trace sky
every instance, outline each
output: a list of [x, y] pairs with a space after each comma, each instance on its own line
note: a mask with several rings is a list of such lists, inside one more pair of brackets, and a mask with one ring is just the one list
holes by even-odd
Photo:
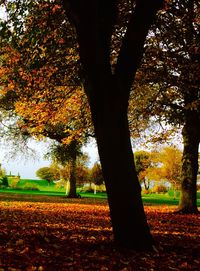
[[[20, 153], [15, 155], [16, 157], [14, 158], [10, 157], [8, 145], [7, 147], [6, 144], [0, 143], [0, 162], [2, 166], [6, 171], [7, 175], [8, 174], [18, 175], [19, 174], [22, 179], [37, 179], [37, 177], [35, 173], [38, 169], [42, 167], [49, 166], [51, 162], [52, 161], [46, 160], [43, 157], [46, 152], [48, 148], [48, 143], [46, 142], [37, 142], [33, 140], [32, 140], [30, 144], [30, 146], [34, 151], [34, 153], [29, 153], [31, 154], [23, 153], [25, 154]], [[98, 159], [97, 149], [94, 141], [89, 144], [83, 148], [83, 151], [87, 153], [90, 159], [89, 164], [89, 166], [94, 164]]]

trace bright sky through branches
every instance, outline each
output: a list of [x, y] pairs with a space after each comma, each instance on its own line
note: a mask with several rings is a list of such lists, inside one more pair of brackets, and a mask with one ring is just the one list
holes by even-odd
[[[22, 178], [33, 179], [37, 179], [35, 173], [40, 167], [49, 166], [51, 162], [48, 160], [43, 159], [44, 154], [47, 152], [48, 148], [48, 144], [44, 142], [40, 142], [32, 141], [30, 145], [30, 146], [34, 151], [35, 149], [35, 154], [30, 155], [22, 154], [16, 154], [16, 158], [10, 158], [9, 151], [9, 150], [6, 146], [1, 144], [0, 147], [0, 164], [1, 162], [3, 168], [5, 169], [7, 174], [10, 174], [10, 171], [13, 175], [17, 175], [19, 174]], [[90, 160], [89, 162], [89, 166], [96, 162], [98, 160], [98, 156], [96, 147], [94, 142], [92, 142], [85, 147], [84, 146], [83, 151], [88, 154]]]

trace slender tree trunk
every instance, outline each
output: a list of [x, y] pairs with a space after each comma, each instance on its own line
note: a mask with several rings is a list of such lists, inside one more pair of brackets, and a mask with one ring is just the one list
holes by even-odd
[[68, 193], [67, 197], [72, 198], [77, 198], [76, 185], [76, 155], [74, 155], [71, 160], [70, 163], [70, 176], [69, 183], [70, 181], [69, 195]]
[[69, 193], [70, 187], [70, 182], [71, 181], [67, 180], [66, 185], [66, 197]]
[[[184, 70], [182, 70], [182, 77], [183, 85], [182, 89], [184, 96], [185, 109], [184, 114], [185, 121], [184, 123], [184, 127], [182, 131], [184, 150], [183, 149], [182, 165], [181, 188], [181, 194], [178, 211], [182, 213], [198, 213], [197, 204], [197, 185], [198, 163], [198, 153], [200, 138], [200, 119], [199, 98], [198, 69], [199, 71], [198, 61], [196, 61], [195, 56], [191, 51], [190, 56], [191, 61], [189, 65], [191, 66], [192, 70], [188, 69], [188, 64], [185, 65]], [[197, 40], [195, 35], [195, 27], [193, 23], [195, 19], [195, 1], [189, 0], [186, 5], [187, 9], [186, 14], [187, 21], [185, 21], [186, 32], [185, 36], [186, 40], [186, 46], [192, 48], [194, 45], [194, 41]], [[195, 68], [196, 66], [197, 70], [196, 77], [194, 72]]]
[[149, 180], [148, 180], [144, 177], [143, 183], [144, 183], [145, 190], [149, 190], [149, 186], [150, 184]]
[[94, 186], [94, 194], [96, 194], [96, 183]]
[[185, 213], [198, 213], [197, 204], [197, 185], [198, 163], [198, 155], [199, 141], [200, 137], [199, 132], [200, 123], [198, 114], [195, 110], [189, 113], [186, 120], [185, 125], [182, 132], [184, 148], [183, 152], [182, 163], [181, 189], [181, 195], [179, 205], [178, 212]]

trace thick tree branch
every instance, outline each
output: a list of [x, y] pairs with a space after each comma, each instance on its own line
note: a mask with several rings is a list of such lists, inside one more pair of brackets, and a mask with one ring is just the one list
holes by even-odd
[[136, 4], [136, 8], [128, 25], [126, 33], [124, 37], [121, 49], [119, 54], [115, 72], [115, 75], [121, 87], [121, 91], [127, 91], [127, 98], [128, 100], [130, 90], [137, 70], [143, 55], [143, 51], [144, 43], [150, 27], [154, 19], [157, 12], [162, 6], [163, 0], [138, 0]]
[[[63, 0], [63, 5], [66, 12], [69, 17], [74, 24], [76, 28], [79, 46], [80, 46], [80, 52], [81, 62], [83, 66], [84, 77], [94, 78], [93, 81], [100, 82], [101, 77], [104, 77], [106, 72], [111, 74], [110, 59], [110, 43], [113, 27], [115, 21], [116, 13], [116, 0], [112, 0], [108, 1], [104, 0], [87, 0], [85, 1]], [[100, 66], [103, 69], [99, 69]]]

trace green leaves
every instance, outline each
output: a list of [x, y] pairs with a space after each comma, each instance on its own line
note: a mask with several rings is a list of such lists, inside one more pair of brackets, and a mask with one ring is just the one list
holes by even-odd
[[56, 169], [54, 169], [50, 167], [43, 167], [39, 169], [38, 169], [36, 173], [36, 175], [40, 178], [48, 181], [48, 183], [49, 183], [54, 180], [59, 179], [59, 175], [60, 175], [58, 170]]

